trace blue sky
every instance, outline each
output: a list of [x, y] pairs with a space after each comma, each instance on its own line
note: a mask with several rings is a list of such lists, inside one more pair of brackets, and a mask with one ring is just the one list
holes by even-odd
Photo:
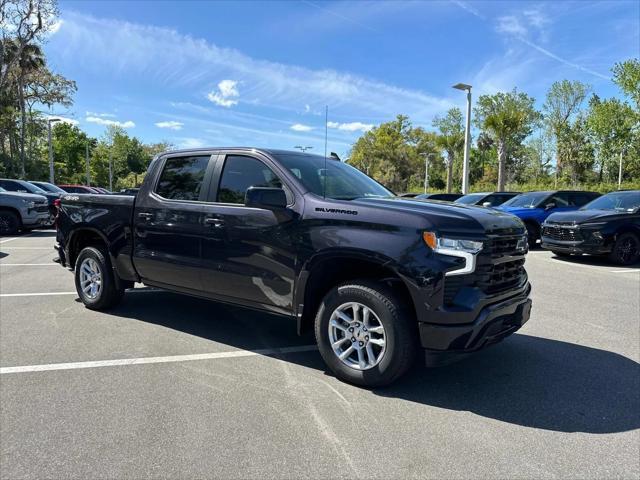
[[453, 106], [465, 107], [465, 94], [450, 87], [457, 82], [472, 83], [474, 96], [517, 88], [535, 97], [540, 107], [550, 83], [564, 78], [586, 82], [603, 98], [619, 94], [609, 78], [613, 63], [640, 55], [640, 1], [553, 2], [461, 1], [327, 2], [305, 0], [278, 2], [60, 1], [61, 21], [45, 46], [51, 68], [78, 83], [75, 105], [64, 113], [92, 136], [100, 136], [109, 122], [116, 122], [146, 142], [166, 140], [179, 147], [214, 145], [245, 145], [280, 148], [308, 145], [321, 154], [324, 150], [324, 106], [329, 105], [329, 150], [344, 155], [362, 132], [401, 113], [409, 115], [414, 124], [430, 128], [432, 118]]

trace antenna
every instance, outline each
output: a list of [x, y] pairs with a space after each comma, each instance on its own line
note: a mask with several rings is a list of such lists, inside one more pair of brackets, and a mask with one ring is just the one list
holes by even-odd
[[323, 196], [326, 200], [326, 189], [327, 173], [328, 175], [327, 168], [327, 150], [328, 128], [328, 104], [325, 108], [325, 143], [324, 160], [324, 164], [323, 187]]

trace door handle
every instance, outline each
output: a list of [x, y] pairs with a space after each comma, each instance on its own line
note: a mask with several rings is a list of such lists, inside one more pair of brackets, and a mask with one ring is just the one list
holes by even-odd
[[139, 212], [138, 217], [145, 220], [149, 220], [152, 219], [153, 215], [150, 213], [140, 213]]
[[214, 217], [207, 217], [209, 218], [205, 218], [204, 223], [207, 225], [213, 226], [215, 228], [223, 228], [224, 226], [224, 222], [222, 219]]

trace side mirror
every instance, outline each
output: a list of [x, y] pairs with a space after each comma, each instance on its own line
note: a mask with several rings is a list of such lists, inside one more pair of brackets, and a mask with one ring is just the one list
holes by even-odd
[[492, 207], [492, 206], [491, 202], [483, 202], [482, 205], [484, 207]]
[[550, 210], [556, 208], [556, 204], [552, 202], [545, 205], [545, 210]]
[[254, 208], [275, 209], [284, 209], [287, 205], [287, 199], [285, 191], [280, 188], [258, 187], [250, 187], [247, 191], [245, 197], [245, 206]]

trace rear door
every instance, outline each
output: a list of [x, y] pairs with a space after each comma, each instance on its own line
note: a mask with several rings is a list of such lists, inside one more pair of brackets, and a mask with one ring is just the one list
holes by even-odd
[[157, 168], [160, 173], [155, 175], [155, 180], [145, 184], [137, 196], [133, 219], [134, 231], [134, 263], [139, 274], [146, 283], [162, 285], [197, 291], [203, 290], [200, 279], [201, 261], [201, 238], [203, 231], [203, 208], [214, 163], [211, 154], [198, 153], [189, 155], [175, 155], [162, 158]]
[[205, 230], [203, 235], [202, 278], [204, 290], [214, 297], [231, 299], [235, 302], [271, 308], [277, 311], [290, 311], [292, 307], [295, 264], [295, 247], [292, 233], [298, 215], [291, 209], [275, 211], [266, 209], [246, 207], [244, 201], [246, 190], [250, 187], [263, 187], [284, 188], [292, 204], [294, 198], [292, 192], [281, 180], [276, 166], [263, 157], [229, 152], [221, 154], [212, 180], [209, 201], [204, 207]]

